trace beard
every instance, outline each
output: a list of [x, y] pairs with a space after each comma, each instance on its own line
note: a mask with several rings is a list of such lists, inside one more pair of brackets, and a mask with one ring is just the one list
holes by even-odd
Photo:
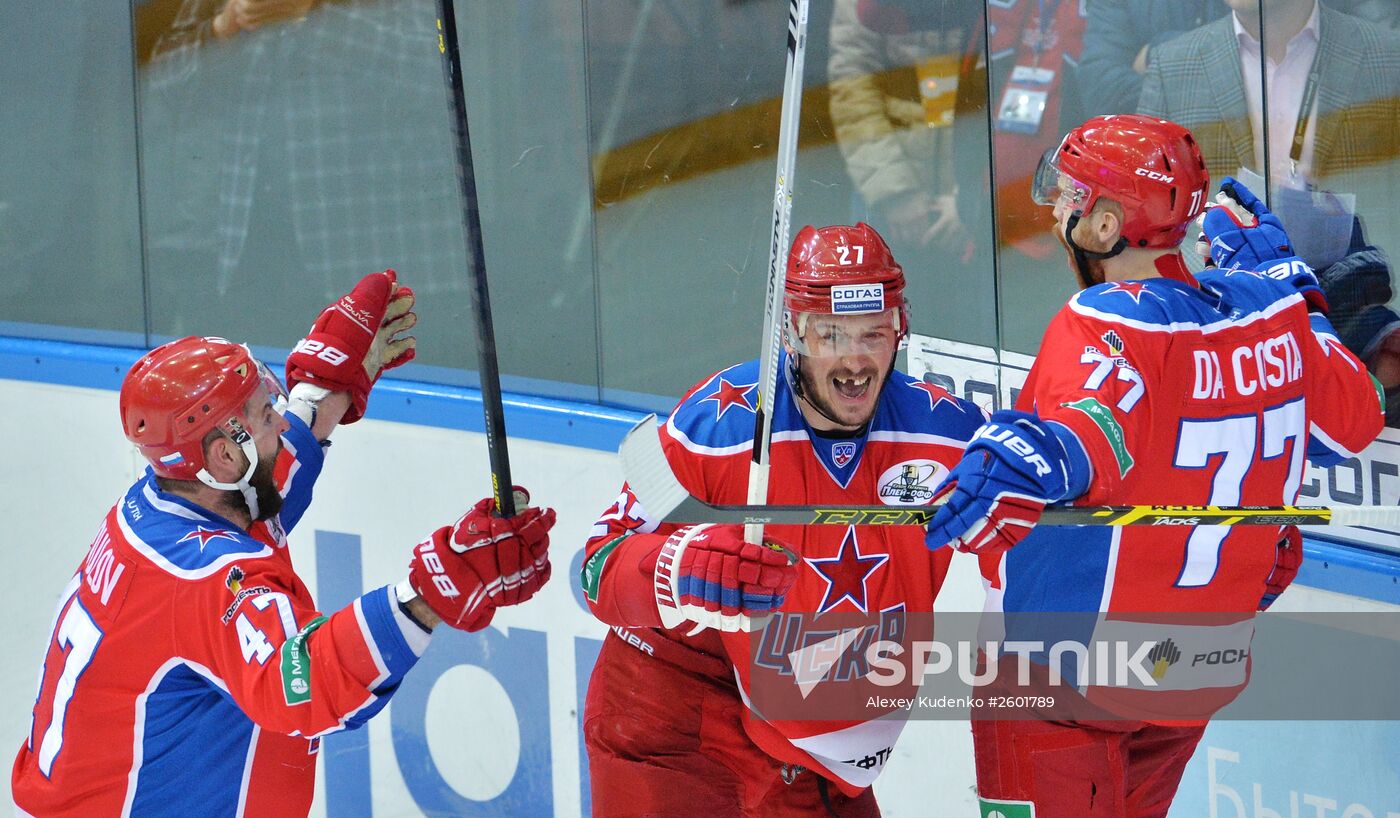
[[1067, 238], [1065, 231], [1057, 229], [1053, 232], [1067, 253], [1068, 265], [1076, 277], [1081, 289], [1085, 289], [1105, 282], [1106, 278], [1102, 261], [1086, 258], [1082, 267], [1078, 261], [1076, 253]]
[[284, 502], [276, 484], [273, 473], [277, 458], [281, 451], [280, 445], [278, 451], [268, 458], [261, 458], [249, 481], [250, 486], [254, 489], [258, 507], [258, 514], [253, 516], [241, 491], [232, 491], [228, 493], [230, 503], [241, 510], [249, 512], [255, 521], [268, 520], [279, 513]]
[[841, 418], [839, 410], [824, 397], [809, 369], [800, 365], [800, 359], [796, 368], [800, 389], [800, 398], [809, 404], [828, 420], [851, 429], [858, 429], [869, 422], [878, 408], [880, 395], [893, 370], [893, 357], [889, 367], [883, 374], [878, 373], [872, 374], [872, 381], [869, 388], [874, 391], [876, 397], [869, 411], [864, 417], [857, 419]]

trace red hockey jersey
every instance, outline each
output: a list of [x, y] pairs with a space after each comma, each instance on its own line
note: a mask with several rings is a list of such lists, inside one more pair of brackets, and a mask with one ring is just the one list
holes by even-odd
[[357, 726], [384, 707], [402, 677], [426, 648], [430, 636], [401, 613], [390, 586], [373, 590], [327, 618], [321, 614], [293, 567], [285, 535], [305, 512], [324, 458], [321, 446], [301, 420], [291, 416], [276, 474], [285, 499], [281, 514], [248, 530], [160, 489], [149, 470], [106, 515], [84, 561], [60, 597], [51, 640], [42, 664], [29, 735], [21, 746], [12, 770], [13, 797], [21, 812], [45, 818], [105, 818], [109, 816], [305, 816], [310, 809], [320, 735]]
[[[1364, 366], [1340, 343], [1324, 318], [1310, 315], [1293, 285], [1252, 271], [1211, 271], [1199, 275], [1200, 288], [1165, 278], [1098, 285], [1078, 293], [1051, 322], [1016, 406], [1069, 427], [1084, 445], [1094, 470], [1089, 489], [1075, 504], [1244, 505], [1272, 506], [1296, 503], [1307, 457], [1324, 464], [1356, 454], [1381, 432], [1383, 418], [1377, 393]], [[983, 558], [982, 569], [990, 585], [988, 610], [1100, 612], [1095, 629], [1146, 612], [1238, 613], [1219, 621], [1244, 623], [1233, 631], [1241, 656], [1247, 656], [1253, 616], [1275, 562], [1278, 527], [1180, 526], [1078, 527], [1040, 526], [1006, 554]], [[1158, 689], [1185, 693], [1242, 686], [1249, 666], [1242, 660], [1228, 674], [1183, 662], [1164, 671]], [[1074, 639], [1089, 639], [1088, 627]], [[1180, 264], [1171, 256], [1158, 264]]]
[[[884, 387], [875, 416], [863, 434], [831, 438], [813, 431], [802, 417], [787, 383], [781, 381], [774, 400], [769, 501], [774, 504], [853, 504], [924, 505], [985, 417], [975, 405], [895, 371]], [[947, 569], [951, 549], [927, 550], [920, 527], [769, 526], [771, 534], [793, 545], [799, 556], [799, 576], [783, 607], [783, 612], [929, 612]], [[651, 567], [673, 525], [657, 526], [625, 487], [618, 501], [598, 521], [587, 544], [581, 582], [592, 611], [636, 648], [684, 664], [687, 654], [719, 659], [731, 666], [742, 698], [748, 704], [751, 647], [749, 634], [705, 631], [693, 637], [659, 627]], [[717, 373], [687, 393], [661, 431], [664, 450], [680, 481], [696, 496], [713, 503], [745, 503], [752, 445], [758, 364], [752, 361]], [[823, 720], [768, 722], [752, 717], [744, 722], [749, 737], [773, 758], [819, 771], [851, 795], [872, 784], [905, 722], [874, 718], [861, 722]]]

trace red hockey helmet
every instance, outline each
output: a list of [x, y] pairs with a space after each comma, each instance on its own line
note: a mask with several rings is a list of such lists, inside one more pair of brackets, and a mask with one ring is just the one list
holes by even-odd
[[1084, 215], [1102, 195], [1122, 205], [1125, 219], [1121, 232], [1129, 247], [1168, 248], [1181, 244], [1191, 220], [1201, 213], [1207, 200], [1209, 177], [1200, 148], [1188, 129], [1166, 120], [1138, 115], [1096, 116], [1070, 132], [1058, 147], [1048, 152], [1042, 160], [1032, 191], [1037, 204], [1053, 205], [1064, 196], [1074, 213]]
[[855, 315], [888, 312], [899, 343], [906, 338], [908, 331], [908, 310], [904, 295], [905, 279], [902, 268], [895, 261], [887, 244], [874, 228], [862, 222], [854, 226], [804, 227], [794, 240], [788, 260], [784, 302], [787, 315], [785, 326], [789, 343], [801, 351], [801, 316], [806, 314]]
[[146, 354], [130, 369], [120, 389], [119, 408], [126, 437], [138, 448], [159, 476], [181, 480], [213, 480], [201, 475], [205, 467], [203, 441], [212, 430], [221, 430], [251, 453], [250, 460], [257, 459], [243, 420], [246, 404], [265, 380], [265, 371], [245, 346], [214, 337], [188, 337], [162, 345]]

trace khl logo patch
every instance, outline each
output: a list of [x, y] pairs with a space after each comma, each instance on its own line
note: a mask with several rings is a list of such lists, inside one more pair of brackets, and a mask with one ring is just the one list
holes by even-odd
[[843, 441], [832, 444], [832, 455], [833, 461], [838, 468], [844, 468], [854, 457], [856, 453], [856, 443], [852, 441]]

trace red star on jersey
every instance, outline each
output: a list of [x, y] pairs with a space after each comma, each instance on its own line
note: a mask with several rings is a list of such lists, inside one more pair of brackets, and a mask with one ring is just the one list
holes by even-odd
[[915, 381], [908, 384], [911, 388], [925, 393], [929, 399], [930, 410], [936, 410], [940, 403], [946, 402], [962, 411], [966, 411], [964, 407], [960, 404], [942, 387], [921, 381]]
[[888, 553], [861, 555], [853, 527], [848, 529], [836, 557], [821, 559], [805, 558], [805, 562], [827, 582], [827, 588], [817, 611], [818, 615], [834, 608], [844, 600], [849, 599], [862, 613], [867, 611], [866, 583], [869, 577], [890, 558]]
[[214, 539], [225, 538], [236, 541], [236, 537], [232, 532], [222, 529], [207, 529], [200, 525], [197, 530], [189, 533], [176, 542], [181, 543], [190, 540], [198, 540], [201, 553], [205, 548], [209, 541]]
[[747, 396], [756, 390], [757, 384], [735, 385], [720, 377], [715, 391], [700, 400], [700, 402], [713, 401], [717, 404], [716, 421], [721, 420], [731, 406], [740, 406], [750, 413], [755, 412], [755, 407], [749, 400]]
[[1141, 304], [1141, 298], [1144, 293], [1152, 295], [1155, 297], [1161, 298], [1157, 293], [1147, 289], [1147, 285], [1141, 282], [1128, 281], [1126, 282], [1114, 282], [1111, 287], [1103, 291], [1105, 295], [1119, 292], [1127, 294], [1137, 303]]

